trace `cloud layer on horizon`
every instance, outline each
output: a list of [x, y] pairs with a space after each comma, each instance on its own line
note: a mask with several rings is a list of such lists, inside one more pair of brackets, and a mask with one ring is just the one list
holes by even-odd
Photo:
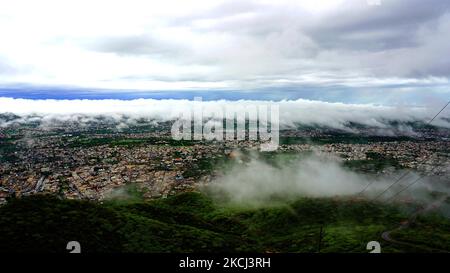
[[[427, 122], [438, 112], [435, 107], [428, 108], [424, 107], [403, 107], [385, 106], [370, 104], [355, 104], [333, 103], [301, 99], [295, 100], [285, 100], [276, 102], [252, 100], [229, 101], [223, 100], [213, 101], [167, 100], [144, 99], [128, 100], [36, 100], [4, 98], [0, 97], [0, 113], [12, 113], [21, 117], [23, 122], [33, 119], [41, 120], [47, 123], [70, 120], [77, 121], [90, 120], [94, 117], [103, 116], [122, 121], [126, 123], [139, 118], [152, 119], [159, 121], [168, 121], [177, 119], [181, 113], [189, 112], [195, 107], [200, 107], [204, 112], [205, 118], [210, 117], [213, 111], [219, 109], [226, 109], [232, 111], [238, 111], [239, 107], [271, 105], [278, 105], [280, 125], [286, 127], [298, 124], [325, 126], [340, 129], [348, 129], [348, 123], [356, 123], [377, 128], [391, 128], [390, 121], [409, 122], [419, 121]], [[450, 113], [447, 108], [432, 124], [450, 128]], [[10, 124], [4, 121], [3, 126]], [[403, 128], [403, 132], [410, 129]], [[13, 122], [22, 122], [17, 120]]]

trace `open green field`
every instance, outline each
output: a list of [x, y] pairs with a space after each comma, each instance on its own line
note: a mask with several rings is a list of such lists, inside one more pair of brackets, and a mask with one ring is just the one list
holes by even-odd
[[79, 136], [69, 139], [69, 147], [90, 147], [97, 146], [108, 145], [112, 147], [117, 146], [121, 146], [132, 147], [142, 145], [158, 145], [181, 146], [190, 146], [196, 143], [195, 141], [187, 140], [175, 140], [171, 138], [159, 138], [155, 137], [139, 138], [130, 138], [120, 137], [116, 138], [110, 137], [104, 137], [98, 138], [82, 136], [78, 137]]
[[68, 241], [80, 241], [83, 252], [367, 252], [366, 247], [367, 242], [375, 240], [381, 242], [382, 252], [427, 252], [429, 247], [450, 251], [450, 220], [437, 214], [424, 215], [418, 218], [417, 222], [413, 227], [393, 232], [392, 238], [411, 243], [414, 247], [388, 243], [381, 239], [381, 232], [397, 228], [400, 222], [406, 219], [411, 208], [403, 208], [377, 203], [344, 199], [318, 198], [302, 198], [292, 201], [264, 207], [245, 207], [216, 202], [204, 194], [191, 192], [151, 201], [144, 201], [138, 198], [117, 201], [113, 200], [102, 203], [72, 200], [65, 200], [43, 195], [11, 200], [0, 209], [0, 251], [31, 251], [64, 252]]

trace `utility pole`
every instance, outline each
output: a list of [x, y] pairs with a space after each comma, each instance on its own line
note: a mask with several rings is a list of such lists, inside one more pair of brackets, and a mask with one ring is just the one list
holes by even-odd
[[321, 224], [320, 229], [319, 237], [318, 248], [318, 253], [320, 253], [322, 244], [323, 234], [323, 224]]

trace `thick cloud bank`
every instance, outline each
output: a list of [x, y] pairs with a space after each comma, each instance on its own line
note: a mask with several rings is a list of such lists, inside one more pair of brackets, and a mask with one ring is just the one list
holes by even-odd
[[[285, 127], [299, 124], [323, 126], [340, 129], [346, 129], [349, 123], [356, 123], [372, 127], [388, 128], [391, 121], [408, 122], [421, 121], [425, 122], [432, 118], [439, 109], [435, 108], [413, 107], [392, 107], [367, 104], [354, 104], [332, 103], [299, 99], [294, 100], [274, 102], [250, 100], [230, 101], [221, 100], [217, 101], [165, 100], [144, 99], [128, 100], [37, 100], [0, 98], [0, 113], [12, 113], [21, 117], [12, 122], [25, 122], [31, 120], [58, 121], [73, 120], [80, 122], [92, 120], [95, 116], [102, 116], [120, 120], [125, 116], [129, 123], [135, 118], [144, 118], [159, 121], [167, 121], [177, 119], [181, 112], [191, 111], [194, 107], [202, 107], [207, 118], [211, 110], [224, 109], [234, 111], [242, 107], [269, 105], [278, 105], [280, 114], [280, 125]], [[432, 124], [450, 128], [448, 120], [450, 111], [444, 111]], [[9, 125], [8, 121], [3, 121], [2, 126]]]

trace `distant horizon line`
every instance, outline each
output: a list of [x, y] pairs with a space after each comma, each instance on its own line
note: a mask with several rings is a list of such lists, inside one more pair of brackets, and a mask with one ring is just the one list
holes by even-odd
[[279, 101], [286, 100], [296, 100], [300, 99], [333, 102], [350, 102], [351, 100], [333, 97], [331, 96], [324, 101], [323, 94], [319, 97], [314, 90], [304, 90], [298, 91], [284, 90], [276, 92], [267, 90], [151, 90], [147, 91], [127, 90], [80, 89], [52, 88], [45, 89], [45, 88], [34, 89], [26, 88], [0, 88], [0, 97], [4, 97], [18, 99], [30, 99], [34, 100], [43, 99], [68, 100], [78, 100], [87, 99], [100, 100], [115, 99], [124, 100], [147, 99], [163, 100], [166, 99], [183, 99], [192, 100], [196, 97], [202, 97], [204, 101], [227, 100], [233, 101], [244, 100]]
[[450, 91], [432, 90], [426, 89], [406, 92], [401, 89], [379, 89], [347, 88], [335, 86], [316, 86], [288, 87], [270, 87], [258, 89], [245, 89], [241, 90], [231, 89], [208, 89], [154, 90], [110, 89], [88, 88], [72, 86], [41, 86], [19, 85], [0, 85], [0, 97], [18, 99], [43, 100], [49, 99], [58, 100], [122, 100], [126, 101], [140, 99], [171, 100], [192, 100], [196, 97], [201, 97], [205, 101], [216, 101], [223, 100], [232, 101], [247, 100], [270, 101], [276, 102], [297, 100], [301, 99], [306, 100], [333, 103], [356, 104], [367, 104], [389, 106], [407, 105], [414, 106], [421, 106], [440, 105], [449, 99]]

